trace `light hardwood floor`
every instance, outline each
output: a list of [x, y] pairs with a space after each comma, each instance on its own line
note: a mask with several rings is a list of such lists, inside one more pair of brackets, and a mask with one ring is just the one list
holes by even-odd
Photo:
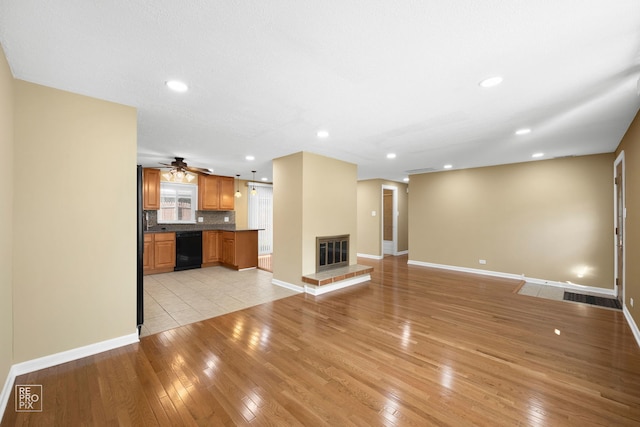
[[516, 292], [519, 282], [407, 265], [406, 255], [377, 261], [358, 259], [359, 263], [374, 266], [372, 281], [318, 297], [300, 294], [142, 338], [139, 343], [19, 377], [18, 384], [43, 384], [43, 413], [14, 413], [12, 395], [1, 425], [135, 425], [266, 425], [343, 426], [408, 425], [489, 426], [640, 425], [640, 349], [620, 311], [520, 295]]

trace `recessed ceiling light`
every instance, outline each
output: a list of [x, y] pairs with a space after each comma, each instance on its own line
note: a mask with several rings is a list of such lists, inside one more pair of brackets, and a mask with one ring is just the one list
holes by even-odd
[[445, 169], [451, 169], [452, 167], [452, 165], [451, 164], [447, 164], [442, 167]]
[[540, 152], [538, 153], [534, 153], [532, 156], [532, 158], [539, 158], [544, 156], [544, 153]]
[[247, 155], [245, 158], [246, 160], [251, 161], [255, 160], [255, 157], [251, 155]]
[[329, 136], [329, 132], [325, 130], [319, 130], [317, 133], [317, 137], [322, 139], [330, 137]]
[[408, 177], [406, 177], [402, 180], [405, 182], [409, 182], [410, 178]]
[[185, 92], [188, 90], [188, 86], [183, 82], [176, 80], [170, 80], [165, 82], [166, 86], [170, 88], [172, 90], [178, 92]]
[[523, 128], [515, 131], [515, 134], [518, 135], [525, 135], [531, 133], [531, 129], [529, 128]]
[[389, 153], [385, 156], [389, 159], [393, 159], [396, 158], [396, 154], [394, 153]]
[[479, 85], [484, 88], [489, 88], [494, 87], [502, 83], [503, 79], [501, 76], [493, 76], [480, 81]]
[[269, 180], [268, 179], [267, 177], [264, 177], [260, 179], [265, 182]]

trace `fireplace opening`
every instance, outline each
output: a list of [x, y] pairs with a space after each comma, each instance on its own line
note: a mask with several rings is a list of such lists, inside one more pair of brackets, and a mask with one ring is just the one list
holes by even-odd
[[319, 272], [349, 265], [349, 235], [340, 235], [338, 236], [330, 236], [316, 237], [316, 272]]

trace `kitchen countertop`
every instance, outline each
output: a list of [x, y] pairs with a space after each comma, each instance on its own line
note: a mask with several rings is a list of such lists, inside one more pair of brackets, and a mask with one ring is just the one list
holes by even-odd
[[241, 227], [237, 227], [234, 225], [210, 224], [206, 225], [176, 224], [166, 224], [162, 225], [158, 225], [151, 227], [143, 233], [160, 233], [169, 232], [192, 231], [231, 231], [235, 232], [254, 231], [259, 231], [260, 229]]

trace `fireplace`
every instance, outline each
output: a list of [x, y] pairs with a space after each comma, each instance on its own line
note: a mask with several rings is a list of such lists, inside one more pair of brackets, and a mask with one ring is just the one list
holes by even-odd
[[319, 272], [349, 265], [349, 235], [340, 235], [338, 236], [330, 236], [316, 237], [316, 272]]

